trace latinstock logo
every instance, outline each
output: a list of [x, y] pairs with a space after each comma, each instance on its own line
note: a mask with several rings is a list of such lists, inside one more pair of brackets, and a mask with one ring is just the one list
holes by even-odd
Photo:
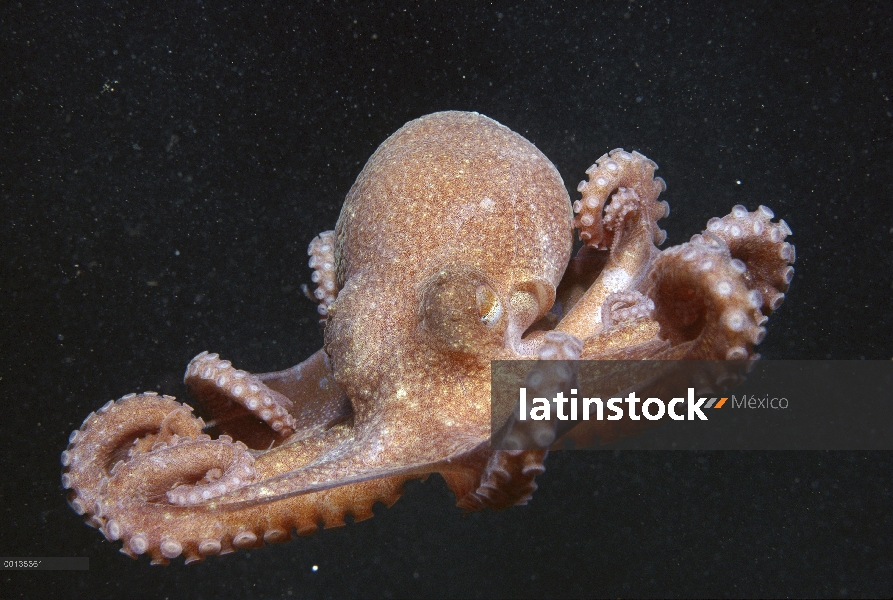
[[[571, 396], [567, 397], [560, 390], [550, 401], [543, 397], [532, 397], [528, 412], [527, 387], [521, 387], [519, 391], [518, 420], [548, 421], [552, 419], [551, 405], [555, 404], [555, 416], [560, 421], [588, 421], [592, 418], [599, 420], [617, 421], [623, 419], [625, 415], [632, 420], [637, 421], [643, 417], [648, 420], [657, 421], [667, 416], [674, 420], [709, 420], [702, 409], [718, 409], [724, 406], [728, 398], [700, 397], [696, 400], [694, 388], [689, 387], [687, 398], [676, 397], [667, 402], [655, 397], [650, 397], [642, 401], [634, 392], [630, 392], [625, 398], [613, 397], [605, 401], [598, 397], [590, 397], [577, 398], [577, 389], [570, 389]], [[677, 412], [682, 406], [686, 409], [684, 413]], [[605, 416], [606, 407], [610, 414]], [[640, 410], [637, 405], [642, 402]]]

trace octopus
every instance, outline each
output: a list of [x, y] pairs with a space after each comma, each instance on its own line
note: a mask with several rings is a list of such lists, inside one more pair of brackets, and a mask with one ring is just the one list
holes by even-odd
[[[185, 383], [209, 420], [195, 416], [190, 406], [154, 392], [126, 395], [90, 414], [72, 435], [60, 461], [71, 508], [129, 556], [149, 555], [154, 565], [182, 556], [186, 563], [304, 535], [371, 517], [374, 503], [394, 504], [408, 480], [440, 473], [465, 511], [525, 504], [533, 493], [548, 450], [509, 450], [491, 447], [490, 361], [525, 359], [754, 359], [769, 315], [781, 305], [793, 275], [794, 247], [784, 240], [792, 231], [764, 205], [751, 212], [739, 205], [685, 243], [659, 251], [667, 235], [656, 224], [670, 213], [656, 164], [639, 153], [616, 149], [596, 160], [577, 189], [581, 197], [572, 203], [558, 170], [532, 143], [503, 125], [475, 112], [441, 112], [412, 120], [383, 142], [370, 158], [347, 195], [334, 231], [322, 232], [309, 246], [314, 294], [324, 326], [324, 347], [294, 368], [254, 375], [209, 352], [198, 354], [186, 368]], [[582, 246], [574, 255], [575, 231]]]

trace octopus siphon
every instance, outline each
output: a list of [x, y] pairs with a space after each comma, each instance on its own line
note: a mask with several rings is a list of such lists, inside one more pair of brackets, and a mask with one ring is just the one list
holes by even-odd
[[[71, 507], [131, 557], [148, 554], [155, 565], [181, 556], [188, 563], [329, 528], [369, 518], [376, 502], [393, 505], [407, 480], [440, 473], [465, 511], [526, 504], [535, 489], [547, 450], [503, 450], [490, 447], [490, 367], [493, 360], [538, 359], [753, 359], [769, 315], [781, 305], [793, 275], [794, 247], [784, 240], [792, 231], [764, 205], [751, 212], [739, 204], [688, 242], [659, 251], [667, 235], [656, 223], [670, 213], [668, 204], [657, 199], [667, 186], [655, 173], [657, 165], [639, 153], [616, 149], [598, 159], [577, 189], [582, 196], [572, 203], [558, 170], [532, 143], [499, 123], [475, 112], [439, 112], [411, 121], [388, 138], [371, 156], [347, 195], [334, 231], [322, 232], [308, 247], [316, 300], [324, 326], [324, 347], [296, 366], [277, 372], [251, 374], [212, 353], [202, 352], [189, 363], [184, 382], [210, 420], [197, 417], [190, 406], [152, 392], [127, 395], [93, 412], [71, 436], [61, 459]], [[572, 259], [575, 230], [583, 246]]]

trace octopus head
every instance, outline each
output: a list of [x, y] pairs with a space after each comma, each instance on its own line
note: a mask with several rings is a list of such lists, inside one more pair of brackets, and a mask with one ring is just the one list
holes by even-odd
[[444, 372], [487, 366], [490, 360], [517, 357], [513, 350], [525, 330], [552, 307], [557, 287], [570, 257], [573, 232], [571, 204], [562, 179], [551, 162], [529, 141], [491, 119], [475, 113], [447, 112], [429, 115], [408, 123], [384, 142], [371, 157], [348, 194], [334, 234], [334, 258], [338, 294], [327, 316], [326, 349], [333, 361], [336, 379], [354, 400], [385, 388], [386, 379], [405, 381], [409, 371]]

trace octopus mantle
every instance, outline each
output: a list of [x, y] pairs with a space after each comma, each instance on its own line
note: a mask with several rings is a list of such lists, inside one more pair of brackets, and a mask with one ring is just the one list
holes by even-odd
[[[666, 236], [656, 222], [669, 214], [668, 204], [657, 199], [666, 186], [653, 162], [638, 153], [615, 150], [599, 158], [578, 188], [581, 198], [572, 203], [555, 167], [530, 141], [478, 113], [443, 112], [409, 122], [376, 149], [349, 192], [334, 231], [321, 233], [308, 249], [318, 309], [325, 324], [325, 347], [289, 370], [255, 375], [238, 369], [215, 354], [202, 352], [189, 363], [184, 380], [210, 420], [196, 417], [189, 406], [151, 392], [127, 395], [88, 415], [61, 456], [72, 508], [132, 557], [148, 553], [158, 565], [182, 555], [187, 563], [316, 531], [342, 525], [348, 513], [357, 521], [371, 517], [373, 503], [394, 504], [407, 480], [440, 472], [466, 511], [526, 504], [543, 469], [546, 450], [507, 451], [490, 448], [490, 361], [497, 359], [749, 359], [764, 336], [767, 317], [781, 304], [793, 274], [794, 247], [784, 241], [791, 229], [763, 205], [752, 213], [740, 205], [685, 243], [659, 251]], [[574, 230], [584, 245], [572, 260]]]

